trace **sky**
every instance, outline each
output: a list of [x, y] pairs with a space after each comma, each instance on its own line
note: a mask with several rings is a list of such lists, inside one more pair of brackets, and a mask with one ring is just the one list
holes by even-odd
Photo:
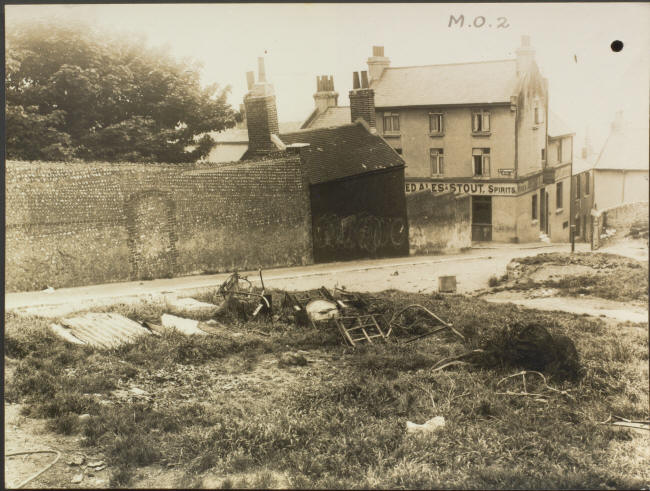
[[[514, 58], [522, 34], [530, 36], [542, 74], [549, 79], [550, 108], [576, 133], [575, 152], [582, 146], [586, 131], [595, 147], [603, 144], [616, 110], [623, 110], [625, 118], [635, 126], [648, 129], [649, 90], [650, 4], [639, 3], [423, 4], [322, 4], [103, 4], [81, 5], [5, 5], [5, 26], [45, 19], [73, 19], [85, 21], [102, 29], [144, 35], [148, 46], [168, 46], [172, 54], [180, 59], [189, 57], [202, 63], [202, 83], [232, 86], [229, 102], [237, 109], [246, 91], [246, 71], [257, 70], [257, 57], [265, 55], [267, 78], [275, 87], [279, 121], [303, 121], [313, 109], [317, 75], [333, 75], [340, 105], [348, 105], [353, 71], [367, 70], [366, 60], [372, 54], [372, 45], [383, 46], [392, 66], [407, 66]], [[610, 46], [615, 39], [625, 43], [621, 52], [613, 52]], [[462, 28], [449, 20], [462, 14], [465, 22]]]

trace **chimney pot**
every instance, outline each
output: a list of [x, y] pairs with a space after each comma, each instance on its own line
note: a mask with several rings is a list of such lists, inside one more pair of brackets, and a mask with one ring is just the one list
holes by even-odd
[[373, 56], [378, 57], [383, 57], [384, 55], [384, 47], [382, 46], [373, 46]]
[[363, 88], [367, 88], [369, 87], [368, 80], [368, 76], [367, 71], [362, 71], [361, 74], [361, 87]]
[[264, 62], [264, 57], [258, 57], [258, 80], [261, 84], [266, 82], [265, 67]]
[[248, 90], [250, 90], [253, 88], [254, 82], [254, 72], [252, 71], [250, 71], [246, 73], [247, 83]]
[[359, 76], [359, 72], [353, 72], [353, 89], [358, 89], [361, 87], [360, 82]]
[[330, 75], [329, 78], [328, 88], [330, 91], [334, 91], [334, 88], [333, 75]]

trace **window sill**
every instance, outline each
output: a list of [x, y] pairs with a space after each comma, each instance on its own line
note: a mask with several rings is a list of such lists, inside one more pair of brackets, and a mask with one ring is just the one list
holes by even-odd
[[401, 133], [399, 132], [385, 132], [383, 135], [383, 137], [388, 138], [392, 138], [390, 137], [396, 138], [401, 137]]
[[556, 214], [560, 214], [564, 211], [563, 208], [557, 208], [556, 210]]
[[475, 176], [471, 176], [475, 179], [482, 180], [489, 180], [491, 176], [473, 175]]
[[444, 174], [431, 174], [430, 177], [433, 178], [444, 178]]
[[430, 132], [429, 135], [431, 137], [444, 137], [445, 135], [445, 133], [443, 132]]
[[491, 136], [491, 132], [489, 131], [485, 132], [472, 132], [472, 136], [477, 137], [487, 137]]
[[532, 225], [535, 225], [539, 223], [538, 219], [533, 219], [531, 222]]

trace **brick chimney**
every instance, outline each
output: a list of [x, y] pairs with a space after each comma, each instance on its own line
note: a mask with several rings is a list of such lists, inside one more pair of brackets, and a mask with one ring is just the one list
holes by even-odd
[[334, 90], [333, 76], [328, 76], [324, 75], [317, 78], [317, 92], [313, 95], [315, 102], [315, 106], [321, 113], [325, 111], [330, 107], [336, 107], [338, 104], [338, 98], [339, 94]]
[[390, 66], [390, 59], [384, 56], [384, 46], [373, 46], [373, 56], [369, 57], [367, 61], [368, 67], [368, 72], [370, 76], [370, 80], [371, 84], [374, 80], [378, 80], [382, 75], [385, 69]]
[[245, 95], [244, 100], [249, 143], [249, 151], [253, 152], [262, 151], [262, 152], [276, 150], [277, 146], [272, 140], [271, 135], [279, 135], [278, 120], [274, 90], [272, 85], [266, 81], [264, 58], [260, 57], [258, 60], [258, 80], [255, 84], [252, 72], [248, 72], [247, 76], [249, 92]]
[[361, 81], [358, 72], [353, 72], [353, 89], [349, 92], [351, 119], [354, 123], [358, 118], [363, 118], [373, 131], [376, 127], [374, 97], [374, 90], [369, 88], [367, 72], [361, 71]]
[[516, 69], [518, 75], [522, 75], [529, 70], [534, 62], [535, 56], [535, 50], [531, 47], [530, 42], [530, 36], [526, 35], [521, 35], [521, 45], [516, 51]]

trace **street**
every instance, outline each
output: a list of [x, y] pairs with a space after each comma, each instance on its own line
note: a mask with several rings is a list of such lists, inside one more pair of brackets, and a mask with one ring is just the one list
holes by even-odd
[[[490, 277], [503, 275], [507, 264], [514, 258], [548, 252], [569, 252], [569, 244], [494, 244], [487, 247], [476, 247], [462, 254], [431, 256], [418, 256], [320, 264], [298, 267], [263, 270], [263, 277], [267, 289], [306, 290], [324, 286], [328, 288], [343, 287], [351, 291], [375, 292], [390, 289], [396, 289], [408, 292], [432, 293], [438, 290], [438, 276], [456, 275], [458, 293], [467, 293], [486, 288]], [[52, 316], [64, 315], [74, 311], [119, 302], [131, 302], [143, 297], [188, 296], [194, 292], [218, 286], [228, 277], [229, 273], [212, 275], [200, 275], [158, 280], [125, 282], [62, 289], [51, 291], [5, 293], [5, 310]], [[257, 271], [241, 272], [249, 278], [255, 286], [259, 286], [259, 277]], [[576, 252], [589, 251], [589, 244], [577, 243]]]

